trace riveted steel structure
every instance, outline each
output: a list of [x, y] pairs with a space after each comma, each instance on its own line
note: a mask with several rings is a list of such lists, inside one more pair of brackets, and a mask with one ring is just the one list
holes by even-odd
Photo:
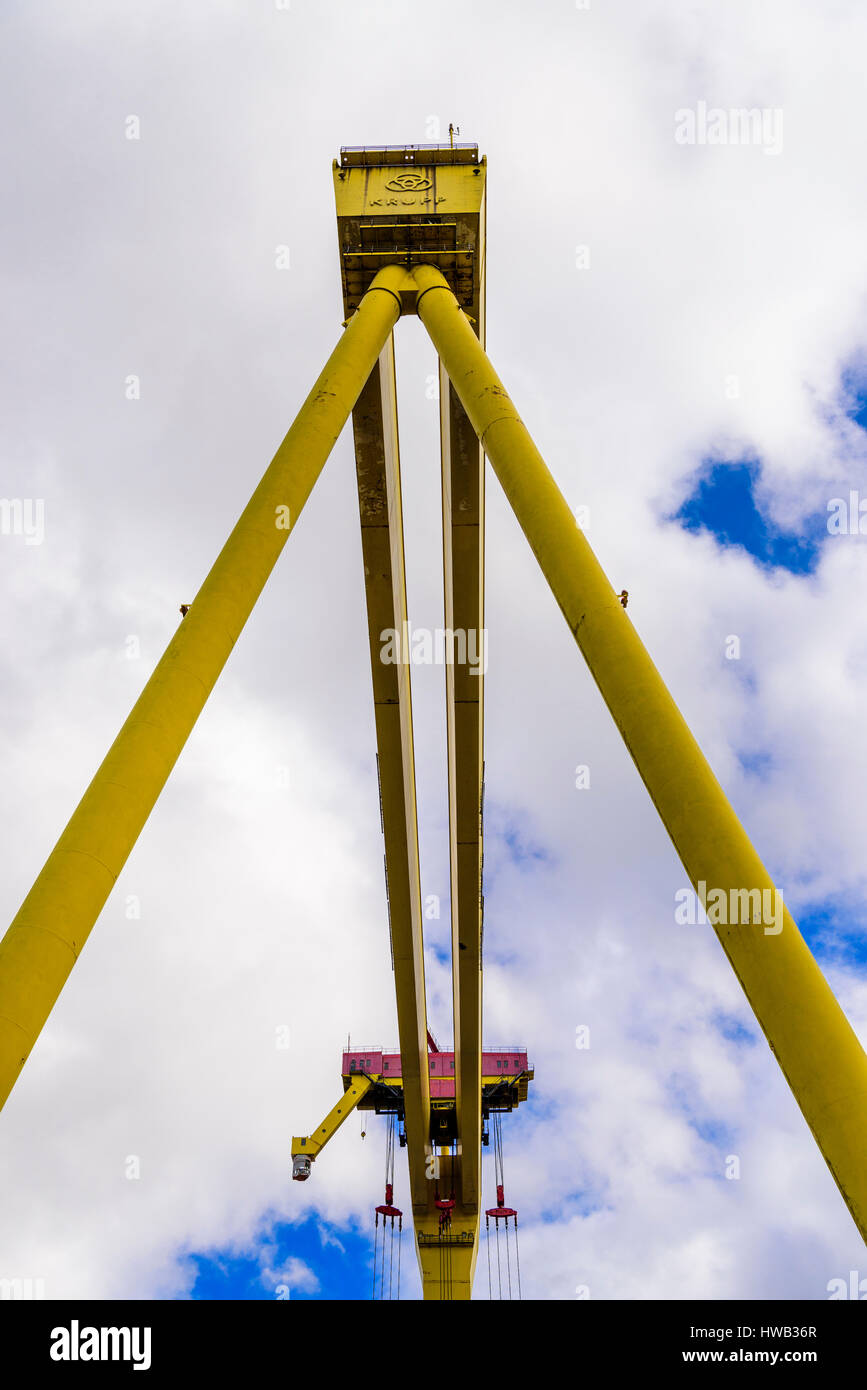
[[[386, 350], [353, 414], [377, 734], [385, 854], [402, 1068], [413, 1215], [425, 1297], [469, 1298], [479, 1241], [483, 1104], [482, 1049], [482, 927], [483, 661], [445, 661], [455, 1046], [453, 1092], [432, 1102], [415, 1080], [430, 1074], [425, 1011], [412, 742], [409, 653], [404, 648], [397, 663], [383, 663], [383, 632], [406, 632], [393, 356]], [[343, 149], [333, 168], [344, 306], [349, 316], [382, 266], [399, 264], [407, 270], [401, 293], [404, 312], [414, 312], [417, 289], [412, 270], [428, 264], [446, 276], [480, 342], [484, 342], [486, 166], [474, 144]], [[484, 458], [476, 432], [447, 376], [440, 372], [445, 632], [468, 638], [477, 656], [484, 650]], [[446, 1189], [456, 1197], [445, 1228], [437, 1201]]]
[[[483, 1128], [488, 1114], [510, 1110], [527, 1097], [532, 1070], [522, 1049], [482, 1050], [483, 908], [483, 661], [446, 660], [454, 1051], [430, 1048], [426, 1011], [409, 654], [406, 644], [386, 660], [383, 635], [406, 632], [407, 610], [392, 328], [402, 313], [418, 314], [439, 353], [445, 631], [484, 652], [484, 459], [487, 455], [861, 1234], [867, 1236], [867, 1057], [486, 356], [484, 343], [486, 166], [475, 145], [450, 145], [345, 148], [333, 166], [346, 331], [0, 946], [0, 1103], [5, 1101], [280, 552], [343, 425], [352, 414], [374, 703], [389, 927], [394, 973], [399, 1051], [371, 1049], [343, 1055], [344, 1094], [314, 1134], [293, 1140], [294, 1177], [308, 1178], [313, 1160], [355, 1107], [398, 1113], [404, 1125], [415, 1239], [425, 1298], [470, 1298], [478, 1249]], [[737, 904], [738, 912], [719, 912], [719, 902]]]

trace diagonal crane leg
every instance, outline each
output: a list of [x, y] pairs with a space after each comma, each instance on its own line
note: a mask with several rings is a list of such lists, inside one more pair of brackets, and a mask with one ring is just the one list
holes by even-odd
[[5, 1102], [256, 601], [401, 311], [400, 300], [394, 289], [402, 274], [390, 267], [379, 273], [336, 347], [206, 579], [0, 945], [0, 1107]]
[[[736, 923], [707, 914], [862, 1236], [867, 1236], [867, 1057], [823, 975], [641, 641], [442, 274], [430, 265], [413, 271], [418, 291], [416, 307], [642, 778], [700, 899], [715, 889], [738, 908]], [[761, 894], [762, 912], [754, 914], [755, 894]], [[772, 916], [763, 906], [774, 903]]]

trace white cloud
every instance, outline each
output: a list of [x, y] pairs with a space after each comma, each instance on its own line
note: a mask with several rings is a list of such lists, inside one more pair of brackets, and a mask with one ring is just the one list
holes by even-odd
[[[864, 771], [865, 549], [852, 537], [829, 542], [813, 578], [779, 578], [659, 519], [678, 505], [704, 453], [762, 457], [764, 502], [780, 524], [796, 526], [849, 484], [867, 494], [864, 442], [838, 416], [840, 370], [864, 347], [866, 191], [858, 177], [866, 16], [855, 2], [680, 7], [444, 4], [419, 49], [406, 5], [255, 7], [49, 5], [9, 18], [0, 74], [14, 215], [5, 220], [3, 495], [46, 497], [46, 543], [26, 549], [0, 537], [7, 636], [2, 650], [3, 908], [11, 918], [339, 333], [342, 318], [329, 163], [342, 142], [425, 140], [432, 112], [489, 155], [489, 352], [572, 506], [590, 505], [589, 536], [639, 630], [787, 897], [842, 895], [863, 911]], [[289, 1138], [312, 1127], [337, 1096], [343, 1038], [396, 1042], [384, 899], [360, 552], [349, 435], [339, 445], [2, 1117], [0, 1273], [45, 1278], [49, 1296], [184, 1296], [193, 1276], [184, 1252], [249, 1243], [264, 1213], [344, 1224], [369, 1220], [383, 1184], [379, 1131], [346, 1124], [304, 1186], [288, 1182]], [[725, 1040], [719, 1014], [756, 1029], [710, 929], [676, 927], [672, 905], [685, 877], [494, 479], [489, 481], [487, 779], [489, 827], [511, 823], [549, 856], [522, 870], [493, 833], [486, 853], [486, 1037], [530, 1046], [537, 1103], [506, 1124], [507, 1195], [520, 1212], [524, 1292], [565, 1299], [586, 1283], [593, 1297], [824, 1297], [827, 1281], [863, 1261], [863, 1246], [766, 1046]], [[410, 609], [417, 625], [441, 625], [437, 410], [424, 394], [434, 355], [416, 323], [398, 331]], [[425, 891], [448, 894], [441, 671], [413, 670]], [[782, 108], [784, 152], [675, 145], [674, 111], [697, 102]], [[864, 976], [840, 963], [831, 982], [863, 1037], [867, 1028]], [[449, 972], [427, 952], [433, 1032], [449, 1034]], [[276, 1253], [268, 1266], [313, 1291], [316, 1272]], [[768, 774], [750, 778], [736, 758], [745, 747], [771, 754]], [[274, 271], [273, 247], [290, 243], [293, 271]], [[728, 633], [741, 635], [741, 663], [722, 657]], [[575, 790], [575, 764], [591, 765], [591, 790]], [[141, 115], [141, 141], [123, 139], [129, 113]], [[123, 397], [128, 373], [141, 376], [141, 401]], [[577, 1025], [591, 1027], [591, 1049], [574, 1048]], [[575, 269], [575, 245], [590, 246], [590, 268]], [[723, 1175], [728, 1153], [740, 1157], [740, 1179]], [[129, 894], [141, 897], [141, 919], [124, 916]], [[128, 635], [140, 636], [141, 660], [125, 657]], [[141, 1178], [125, 1177], [126, 1156], [140, 1156]]]

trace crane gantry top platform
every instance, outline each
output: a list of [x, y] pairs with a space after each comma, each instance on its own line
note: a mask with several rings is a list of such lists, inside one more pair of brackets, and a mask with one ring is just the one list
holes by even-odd
[[397, 263], [410, 267], [423, 264], [437, 265], [460, 303], [478, 326], [483, 342], [486, 161], [479, 158], [477, 145], [466, 145], [380, 146], [341, 149], [341, 159], [333, 164], [342, 285], [346, 314], [355, 310], [379, 269]]

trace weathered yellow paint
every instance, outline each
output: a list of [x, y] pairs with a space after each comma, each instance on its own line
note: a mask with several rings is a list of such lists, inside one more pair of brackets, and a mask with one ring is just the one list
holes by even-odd
[[469, 1213], [456, 1209], [446, 1230], [442, 1232], [439, 1226], [439, 1213], [435, 1210], [425, 1215], [414, 1214], [413, 1220], [417, 1252], [422, 1282], [422, 1296], [425, 1301], [462, 1301], [470, 1299], [478, 1252], [480, 1229], [479, 1211]]
[[484, 221], [486, 162], [474, 145], [460, 145], [454, 148], [423, 146], [341, 150], [341, 160], [333, 166], [342, 285], [347, 313], [353, 308], [378, 269], [391, 263], [411, 267], [427, 261], [441, 267], [449, 276], [462, 305], [477, 319], [477, 306], [484, 273]]
[[[446, 281], [436, 267], [420, 267], [413, 272], [419, 290], [416, 310], [427, 328], [442, 361], [690, 878], [701, 897], [700, 883], [727, 895], [753, 889], [775, 894], [774, 885], [609, 582]], [[714, 925], [719, 939], [861, 1233], [867, 1238], [867, 1057], [788, 911], [782, 908], [780, 931], [767, 914], [760, 923]]]
[[[391, 935], [402, 1068], [409, 1177], [424, 1298], [469, 1297], [477, 1250], [481, 1154], [481, 1046], [480, 799], [482, 743], [482, 680], [446, 667], [455, 1007], [456, 1086], [466, 1137], [456, 1159], [446, 1158], [459, 1205], [452, 1217], [451, 1233], [440, 1238], [433, 1169], [409, 663], [381, 664], [382, 632], [388, 629], [404, 632], [406, 605], [393, 357], [384, 352], [353, 413]], [[475, 146], [343, 150], [333, 175], [344, 304], [348, 315], [378, 267], [391, 263], [406, 273], [398, 288], [404, 312], [414, 312], [416, 288], [410, 268], [428, 258], [445, 268], [465, 307], [483, 332], [484, 296], [485, 167]], [[477, 628], [483, 621], [483, 457], [460, 403], [446, 382], [442, 421], [446, 596], [446, 627]]]
[[461, 1157], [461, 1199], [466, 1212], [477, 1211], [481, 1204], [482, 1042], [483, 973], [482, 968], [482, 810], [484, 694], [484, 659], [472, 667], [468, 635], [473, 634], [475, 654], [484, 657], [484, 457], [477, 436], [445, 373], [441, 372], [440, 392], [443, 516], [444, 629], [467, 635], [467, 661], [445, 664], [451, 899], [451, 932], [455, 1069], [458, 1144]]
[[389, 339], [361, 394], [352, 414], [377, 746], [380, 799], [387, 884], [387, 900], [399, 1037], [410, 1186], [414, 1210], [426, 1210], [430, 1187], [426, 1174], [430, 1126], [430, 1103], [420, 870], [419, 863], [410, 668], [407, 651], [401, 651], [401, 661], [383, 661], [383, 632], [405, 632], [407, 608], [393, 339]]
[[381, 271], [350, 322], [136, 704], [0, 944], [0, 1106], [5, 1102], [216, 680], [219, 675], [400, 312], [401, 269]]

